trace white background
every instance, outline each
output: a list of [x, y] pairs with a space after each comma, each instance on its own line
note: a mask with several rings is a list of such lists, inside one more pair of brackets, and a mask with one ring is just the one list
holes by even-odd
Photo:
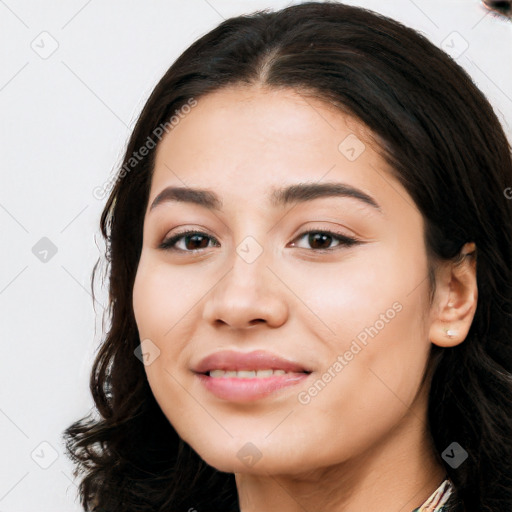
[[[101, 315], [106, 304], [106, 290], [98, 290], [95, 315], [90, 289], [90, 274], [102, 247], [98, 222], [104, 201], [93, 198], [93, 189], [104, 184], [120, 162], [127, 138], [148, 95], [170, 64], [189, 44], [228, 17], [269, 7], [282, 8], [291, 2], [251, 0], [123, 1], [76, 0], [43, 2], [15, 0], [0, 0], [0, 91], [1, 133], [0, 171], [2, 175], [0, 194], [1, 259], [0, 274], [0, 334], [2, 353], [0, 365], [0, 512], [52, 512], [80, 510], [70, 461], [64, 456], [61, 433], [71, 422], [85, 415], [93, 404], [88, 391], [89, 370], [101, 336]], [[478, 0], [364, 0], [347, 2], [385, 13], [424, 33], [437, 45], [460, 54], [457, 59], [488, 97], [512, 140], [512, 22], [489, 14]], [[46, 236], [58, 250], [43, 263], [33, 252], [33, 247]]]

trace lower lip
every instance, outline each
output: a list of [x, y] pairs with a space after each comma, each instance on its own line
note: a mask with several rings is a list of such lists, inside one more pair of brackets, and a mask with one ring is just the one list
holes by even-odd
[[204, 374], [196, 374], [199, 379], [206, 389], [219, 398], [230, 401], [239, 402], [246, 402], [261, 399], [281, 389], [299, 384], [309, 377], [310, 374], [300, 373], [290, 373], [264, 378], [248, 378], [218, 377], [214, 378]]

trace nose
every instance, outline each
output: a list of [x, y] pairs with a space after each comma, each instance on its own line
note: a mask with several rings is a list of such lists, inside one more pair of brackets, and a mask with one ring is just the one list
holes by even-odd
[[273, 271], [268, 268], [268, 260], [262, 255], [250, 264], [236, 252], [232, 258], [233, 266], [220, 280], [207, 296], [203, 311], [203, 319], [212, 325], [228, 327], [232, 329], [244, 329], [261, 324], [276, 328], [285, 323], [288, 316], [288, 307], [285, 288]]

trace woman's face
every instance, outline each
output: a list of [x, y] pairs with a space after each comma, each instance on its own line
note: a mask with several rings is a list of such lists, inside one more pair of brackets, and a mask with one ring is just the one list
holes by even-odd
[[[227, 472], [296, 473], [347, 461], [420, 424], [426, 408], [426, 392], [418, 393], [430, 349], [427, 263], [423, 235], [423, 218], [405, 189], [391, 176], [383, 159], [375, 151], [361, 124], [323, 103], [290, 90], [273, 90], [254, 88], [229, 88], [202, 98], [159, 143], [144, 225], [142, 252], [133, 291], [134, 311], [142, 345], [149, 384], [164, 414], [182, 438], [210, 465]], [[161, 244], [184, 231], [193, 231], [163, 248]], [[167, 187], [179, 189], [165, 193], [152, 205]]]

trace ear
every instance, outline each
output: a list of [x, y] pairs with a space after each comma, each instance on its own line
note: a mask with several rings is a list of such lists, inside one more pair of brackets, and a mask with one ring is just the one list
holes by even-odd
[[459, 256], [456, 261], [443, 262], [436, 270], [436, 287], [434, 300], [430, 312], [430, 340], [433, 344], [443, 347], [453, 347], [463, 342], [467, 335], [473, 320], [477, 305], [478, 292], [476, 274], [476, 245], [471, 242], [464, 245]]

